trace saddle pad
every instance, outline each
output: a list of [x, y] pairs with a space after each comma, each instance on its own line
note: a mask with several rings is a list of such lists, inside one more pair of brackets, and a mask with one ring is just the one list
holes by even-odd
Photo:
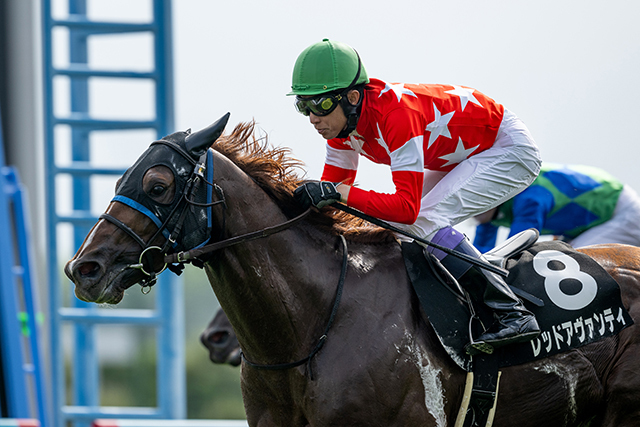
[[[542, 300], [545, 304], [540, 307], [524, 301], [526, 307], [535, 314], [542, 332], [539, 337], [529, 342], [510, 346], [497, 353], [501, 356], [500, 366], [517, 365], [570, 350], [616, 334], [634, 322], [622, 304], [618, 285], [605, 270], [590, 257], [576, 251], [566, 243], [558, 241], [538, 242], [508, 261], [509, 276], [506, 280], [512, 287], [517, 287]], [[422, 307], [443, 345], [454, 361], [465, 370], [470, 370], [470, 359], [463, 348], [469, 341], [469, 324], [470, 314], [466, 304], [436, 278], [423, 253], [423, 247], [414, 242], [403, 242], [402, 247], [406, 268]], [[492, 317], [486, 306], [476, 303], [474, 307], [486, 324]]]
[[508, 261], [506, 266], [510, 273], [506, 282], [536, 296], [544, 301], [544, 307], [537, 307], [525, 301], [525, 305], [536, 315], [542, 334], [530, 342], [516, 345], [504, 352], [503, 366], [514, 365], [560, 353], [615, 335], [634, 322], [622, 304], [618, 283], [597, 262], [587, 255], [576, 251], [568, 244], [558, 241], [539, 242]]

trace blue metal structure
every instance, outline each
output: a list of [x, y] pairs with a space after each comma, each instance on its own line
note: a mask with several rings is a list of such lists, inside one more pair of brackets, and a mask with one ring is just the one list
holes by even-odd
[[2, 372], [0, 376], [5, 381], [0, 387], [0, 397], [2, 401], [0, 416], [5, 417], [26, 418], [37, 417], [43, 427], [48, 426], [47, 391], [44, 386], [44, 374], [42, 368], [40, 346], [40, 326], [36, 323], [39, 312], [32, 281], [33, 273], [31, 269], [31, 238], [28, 227], [29, 222], [25, 191], [20, 182], [15, 168], [5, 166], [2, 126], [0, 121], [0, 247], [6, 248], [0, 258], [0, 355]]
[[[78, 247], [97, 218], [91, 211], [90, 177], [95, 176], [120, 176], [125, 170], [93, 166], [89, 140], [92, 131], [154, 129], [158, 138], [174, 131], [171, 0], [149, 0], [153, 11], [152, 22], [133, 23], [92, 21], [87, 15], [87, 0], [68, 0], [68, 17], [56, 20], [52, 15], [52, 0], [42, 0], [43, 22], [45, 131], [47, 180], [46, 184], [50, 298], [53, 386], [53, 401], [56, 427], [78, 424], [86, 425], [96, 418], [186, 418], [183, 327], [183, 291], [180, 282], [174, 276], [162, 275], [155, 291], [155, 309], [102, 309], [92, 304], [86, 304], [71, 295], [70, 301], [63, 301], [63, 287], [73, 285], [60, 283], [61, 261], [58, 257], [59, 224], [71, 224], [73, 231], [74, 247]], [[100, 402], [99, 365], [96, 352], [96, 325], [121, 324], [153, 326], [157, 332], [157, 407], [103, 407]], [[92, 118], [89, 106], [89, 81], [94, 78], [114, 80], [135, 79], [153, 82], [155, 89], [155, 118], [151, 120], [104, 120]], [[93, 37], [105, 37], [132, 33], [147, 33], [153, 36], [153, 69], [149, 71], [102, 70], [89, 68], [89, 40]], [[53, 61], [54, 50], [53, 33], [56, 28], [65, 28], [69, 35], [69, 65], [55, 68]], [[71, 176], [73, 209], [71, 215], [60, 215], [56, 206], [59, 197], [56, 176]], [[60, 166], [56, 160], [56, 128], [62, 126], [70, 128], [71, 160], [70, 165]], [[75, 349], [71, 362], [72, 384], [67, 385], [61, 333], [63, 325], [73, 325]], [[56, 99], [62, 95], [69, 97], [71, 113], [63, 117], [55, 114]], [[54, 93], [53, 80], [61, 76], [69, 80], [69, 94]], [[66, 392], [72, 390], [72, 402], [66, 402]]]

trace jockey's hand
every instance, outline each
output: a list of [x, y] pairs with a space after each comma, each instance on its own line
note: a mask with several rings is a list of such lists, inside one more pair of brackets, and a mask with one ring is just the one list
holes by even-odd
[[341, 196], [336, 187], [340, 184], [326, 181], [312, 181], [304, 184], [295, 189], [294, 194], [293, 192], [294, 197], [303, 208], [306, 209], [311, 205], [320, 208], [341, 200]]

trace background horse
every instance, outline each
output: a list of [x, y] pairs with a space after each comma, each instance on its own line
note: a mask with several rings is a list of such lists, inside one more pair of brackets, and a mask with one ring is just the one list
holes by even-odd
[[[241, 383], [247, 418], [250, 426], [446, 426], [454, 424], [464, 388], [465, 372], [454, 363], [423, 316], [406, 273], [399, 243], [385, 230], [367, 228], [326, 208], [278, 233], [230, 246], [200, 257], [216, 296], [233, 326], [244, 354]], [[638, 355], [640, 310], [640, 249], [627, 246], [602, 246], [582, 250], [597, 260], [620, 284], [623, 302], [636, 324], [609, 338], [543, 360], [503, 369], [494, 426], [635, 426], [640, 418], [640, 359]], [[162, 216], [186, 200], [181, 194], [195, 175], [187, 173], [217, 135], [205, 130], [192, 135], [182, 131], [163, 138], [175, 146], [170, 164], [161, 164], [158, 144], [152, 146], [125, 175], [123, 181], [138, 185], [137, 198], [161, 216], [159, 223], [124, 202], [113, 200], [64, 271], [75, 284], [77, 298], [100, 303], [118, 303], [126, 289], [141, 281], [149, 286], [149, 263], [140, 258], [141, 248], [153, 245], [169, 250], [162, 229], [173, 221]], [[252, 125], [243, 124], [213, 144], [213, 182], [206, 186], [217, 203], [210, 212], [211, 234], [215, 240], [273, 227], [300, 214], [290, 193], [301, 182], [294, 172], [297, 164], [284, 149], [269, 149], [266, 141], [254, 140]], [[343, 251], [348, 253], [340, 305], [332, 312], [342, 271]], [[255, 365], [282, 365], [289, 369], [258, 369]], [[299, 360], [308, 362], [291, 368], [286, 364]], [[185, 250], [178, 235], [176, 251]]]
[[241, 362], [241, 350], [232, 326], [228, 318], [222, 309], [219, 309], [200, 336], [200, 341], [209, 351], [209, 357], [212, 362], [218, 364], [229, 364], [232, 366], [239, 366]]

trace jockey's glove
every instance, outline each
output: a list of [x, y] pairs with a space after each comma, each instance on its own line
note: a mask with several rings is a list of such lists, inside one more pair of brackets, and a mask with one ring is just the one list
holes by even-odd
[[301, 185], [295, 189], [293, 195], [297, 202], [306, 210], [311, 204], [317, 208], [321, 208], [341, 200], [341, 196], [336, 187], [340, 184], [326, 181], [312, 181]]

